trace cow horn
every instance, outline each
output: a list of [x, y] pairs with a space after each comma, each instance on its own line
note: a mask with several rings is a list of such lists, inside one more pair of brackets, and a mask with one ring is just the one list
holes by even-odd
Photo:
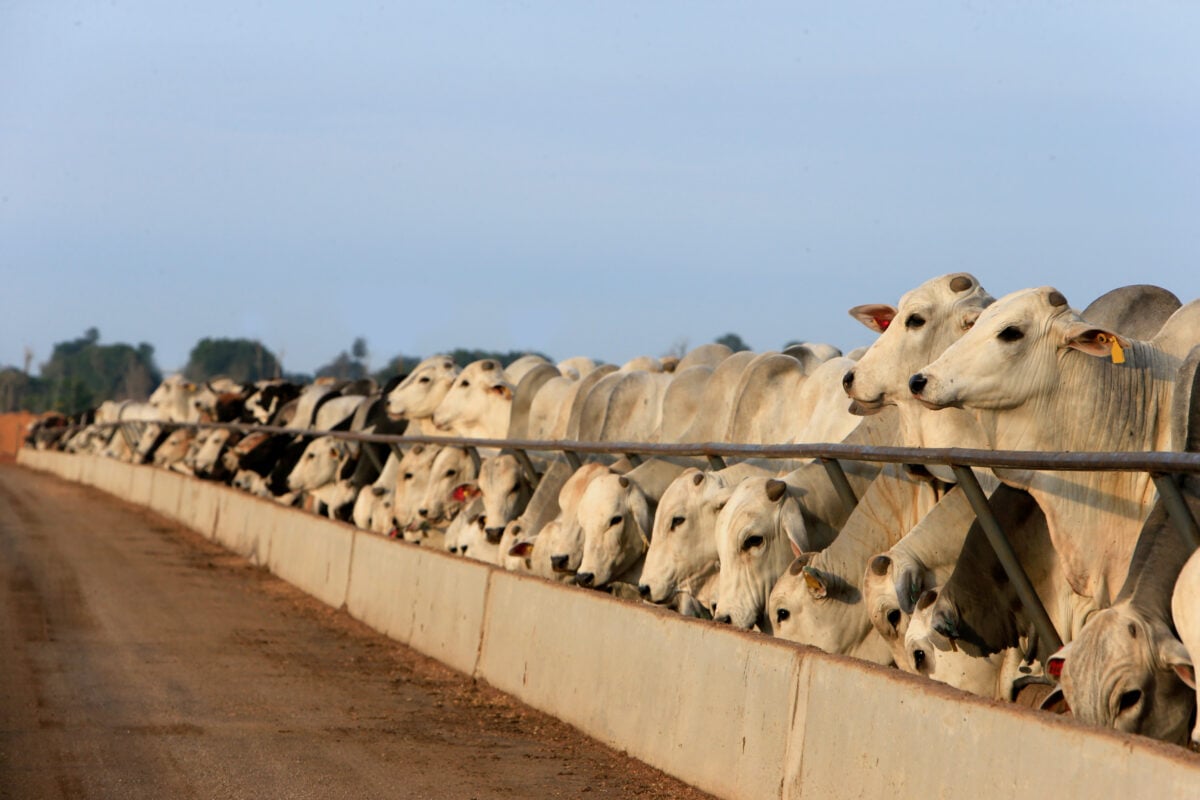
[[779, 502], [786, 492], [787, 484], [781, 480], [773, 479], [769, 479], [765, 485], [766, 495], [771, 502]]
[[704, 472], [697, 472], [693, 477], [693, 481], [694, 485], [699, 486], [703, 482], [704, 478]]
[[1052, 290], [1048, 296], [1048, 301], [1051, 306], [1056, 308], [1065, 306], [1068, 304], [1064, 295], [1057, 290]]
[[971, 288], [972, 282], [970, 278], [964, 275], [957, 275], [951, 280], [950, 285], [951, 290], [957, 293], [960, 293], [966, 291]]
[[892, 562], [889, 556], [881, 554], [872, 559], [870, 563], [871, 572], [877, 576], [885, 576], [890, 568]]
[[621, 488], [628, 488], [630, 484], [629, 479], [623, 475], [618, 477], [618, 482]]

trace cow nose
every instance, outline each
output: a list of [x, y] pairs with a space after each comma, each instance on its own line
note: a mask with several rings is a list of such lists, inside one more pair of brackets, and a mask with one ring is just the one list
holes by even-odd
[[594, 573], [578, 573], [576, 577], [576, 581], [580, 586], [589, 587], [593, 585], [594, 579]]
[[913, 658], [916, 669], [921, 669], [925, 663], [926, 655], [924, 651], [920, 649], [913, 650]]
[[920, 373], [917, 373], [910, 377], [909, 382], [910, 391], [915, 395], [919, 395], [923, 391], [927, 384], [927, 377]]
[[552, 568], [556, 570], [565, 570], [568, 564], [569, 558], [567, 555], [556, 555], [551, 557]]
[[722, 624], [731, 624], [732, 620], [731, 615], [728, 614], [717, 617], [715, 621]]
[[638, 591], [641, 597], [645, 598], [649, 598], [651, 594], [651, 587], [645, 584], [640, 584], [638, 587]]
[[500, 542], [504, 531], [504, 527], [499, 527], [495, 528], [485, 528], [486, 537], [489, 542], [495, 544]]
[[842, 379], [842, 384], [845, 391], [849, 392], [854, 382], [854, 370], [849, 370], [844, 375]]

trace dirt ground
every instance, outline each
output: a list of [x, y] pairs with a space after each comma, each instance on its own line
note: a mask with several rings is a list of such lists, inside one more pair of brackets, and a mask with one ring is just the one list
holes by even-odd
[[36, 798], [699, 798], [707, 796], [631, 758], [611, 751], [569, 727], [387, 639], [181, 527], [97, 491], [0, 463], [0, 643], [6, 651], [0, 661], [0, 798]]

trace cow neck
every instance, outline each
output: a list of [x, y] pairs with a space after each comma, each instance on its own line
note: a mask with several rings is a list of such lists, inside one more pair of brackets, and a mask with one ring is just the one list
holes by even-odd
[[[1120, 365], [1066, 348], [1059, 356], [1060, 375], [1054, 390], [1012, 409], [981, 413], [981, 419], [997, 450], [1038, 450], [1055, 452], [1172, 450], [1178, 446], [1171, 439], [1170, 410], [1178, 362], [1145, 343], [1134, 342], [1127, 350], [1127, 364]], [[1073, 591], [1104, 606], [1110, 603], [1122, 584], [1141, 528], [1152, 507], [1156, 491], [1148, 474], [1141, 472], [996, 470], [998, 476], [1011, 485], [1029, 490], [1046, 514], [1051, 539]]]
[[902, 465], [887, 464], [871, 484], [839, 534], [828, 547], [813, 557], [812, 565], [824, 571], [836, 574], [847, 584], [861, 592], [866, 564], [871, 557], [888, 550], [903, 538], [937, 502], [935, 492], [926, 481], [917, 480], [905, 474]]

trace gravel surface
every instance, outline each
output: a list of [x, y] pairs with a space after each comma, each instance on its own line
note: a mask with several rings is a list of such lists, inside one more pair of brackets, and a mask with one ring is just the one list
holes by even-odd
[[97, 491], [7, 464], [0, 464], [0, 640], [6, 651], [0, 662], [0, 797], [5, 798], [613, 798], [701, 798], [707, 796], [635, 760], [604, 747], [568, 726], [387, 639], [174, 523]]

